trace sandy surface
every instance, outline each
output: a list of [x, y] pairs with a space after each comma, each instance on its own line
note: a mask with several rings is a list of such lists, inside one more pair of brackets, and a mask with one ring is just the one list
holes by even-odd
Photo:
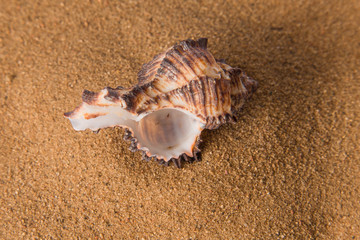
[[[0, 1], [0, 130], [1, 134], [0, 167], [0, 239], [38, 238], [45, 239], [95, 238], [116, 239], [136, 238], [171, 239], [360, 239], [360, 30], [360, 1], [355, 1], [294, 1], [231, 1], [151, 1], [129, 1], [122, 3], [106, 1]], [[129, 145], [122, 140], [123, 129], [107, 129], [98, 133], [74, 131], [68, 120], [63, 118], [63, 113], [71, 110], [80, 103], [82, 89], [97, 91], [106, 86], [130, 86], [136, 83], [136, 75], [141, 66], [155, 55], [181, 39], [209, 37], [209, 50], [218, 58], [225, 58], [230, 65], [240, 67], [259, 82], [259, 89], [238, 117], [239, 123], [203, 133], [202, 162], [185, 165], [183, 169], [159, 166], [156, 162], [142, 162], [140, 153], [132, 153], [127, 149]]]

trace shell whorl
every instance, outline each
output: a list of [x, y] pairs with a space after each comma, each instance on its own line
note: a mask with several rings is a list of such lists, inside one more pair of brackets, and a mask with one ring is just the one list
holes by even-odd
[[[222, 60], [216, 60], [207, 49], [207, 38], [201, 38], [196, 41], [192, 40], [185, 40], [156, 56], [149, 62], [143, 65], [138, 74], [138, 84], [128, 89], [121, 87], [113, 88], [107, 87], [98, 93], [84, 90], [82, 97], [83, 103], [73, 111], [64, 114], [71, 120], [75, 130], [83, 130], [89, 128], [94, 131], [104, 127], [121, 126], [128, 129], [125, 135], [126, 139], [131, 141], [131, 150], [144, 150], [144, 158], [148, 159], [154, 157], [161, 162], [161, 158], [153, 154], [141, 145], [131, 129], [138, 128], [138, 122], [149, 114], [153, 113], [162, 109], [176, 109], [186, 113], [197, 119], [202, 126], [198, 134], [190, 152], [181, 154], [170, 159], [162, 159], [166, 162], [172, 160], [177, 166], [181, 165], [180, 158], [186, 160], [197, 159], [199, 149], [200, 135], [202, 128], [215, 129], [225, 123], [235, 121], [234, 113], [238, 111], [257, 88], [257, 82], [249, 77], [240, 69], [229, 66]], [[101, 124], [97, 125], [96, 121], [103, 119]]]
[[[223, 70], [217, 63], [213, 56], [207, 50], [207, 39], [202, 38], [197, 41], [191, 40], [183, 41], [167, 50], [163, 53], [155, 56], [153, 60], [148, 63], [144, 64], [138, 74], [139, 85], [137, 85], [123, 97], [127, 104], [129, 110], [139, 113], [153, 109], [153, 104], [157, 105], [159, 100], [166, 100], [175, 94], [183, 93], [183, 99], [177, 108], [185, 101], [190, 103], [192, 101], [199, 106], [201, 99], [190, 99], [192, 96], [196, 98], [196, 94], [201, 94], [203, 82], [211, 88], [214, 84], [206, 84], [206, 79], [221, 79], [226, 76]], [[206, 111], [202, 115], [203, 119], [206, 119]], [[175, 105], [170, 100], [169, 105]]]

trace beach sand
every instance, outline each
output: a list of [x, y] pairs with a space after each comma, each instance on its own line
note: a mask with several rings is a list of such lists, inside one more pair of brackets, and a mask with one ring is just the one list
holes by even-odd
[[[354, 1], [229, 1], [90, 1], [0, 1], [0, 142], [0, 239], [273, 239], [360, 239], [360, 1]], [[99, 91], [106, 86], [120, 86], [129, 87], [137, 83], [137, 73], [143, 63], [150, 61], [152, 57], [181, 40], [207, 37], [210, 52], [217, 58], [223, 58], [232, 66], [240, 68], [259, 82], [259, 88], [238, 116], [238, 123], [225, 125], [216, 130], [202, 132], [202, 161], [184, 165], [182, 169], [161, 166], [155, 162], [144, 162], [139, 154], [128, 151], [129, 143], [122, 140], [124, 131], [119, 128], [105, 129], [96, 134], [90, 131], [76, 132], [62, 114], [79, 106], [83, 89]]]

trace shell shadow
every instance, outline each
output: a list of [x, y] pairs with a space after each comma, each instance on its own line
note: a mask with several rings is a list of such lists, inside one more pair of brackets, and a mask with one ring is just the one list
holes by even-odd
[[[232, 149], [229, 155], [236, 156], [229, 160], [231, 165], [238, 169], [237, 173], [249, 176], [246, 182], [252, 184], [254, 189], [261, 185], [263, 190], [268, 192], [274, 200], [274, 206], [279, 215], [287, 216], [286, 224], [295, 231], [302, 225], [313, 238], [319, 237], [319, 233], [328, 233], [329, 220], [335, 214], [329, 205], [334, 204], [325, 193], [325, 187], [331, 185], [330, 175], [332, 171], [328, 161], [331, 156], [332, 139], [331, 132], [325, 131], [331, 127], [331, 120], [326, 119], [336, 107], [332, 100], [334, 94], [331, 88], [333, 84], [337, 79], [331, 76], [337, 67], [335, 61], [341, 50], [337, 43], [326, 39], [322, 39], [318, 32], [303, 29], [293, 22], [284, 19], [280, 26], [258, 26], [257, 23], [245, 22], [237, 24], [238, 28], [233, 28], [231, 32], [221, 36], [224, 41], [218, 41], [214, 47], [210, 37], [210, 50], [216, 57], [225, 59], [228, 64], [242, 69], [251, 77], [258, 81], [259, 87], [250, 101], [245, 104], [242, 112], [238, 116], [239, 122], [235, 125], [228, 127], [221, 127], [221, 131], [207, 131], [202, 134], [203, 143], [202, 150], [206, 155], [207, 149], [212, 149], [220, 143], [212, 141], [223, 135], [231, 136], [235, 141], [234, 145], [244, 149], [253, 148], [245, 152], [249, 157], [241, 156], [242, 152]], [[251, 29], [258, 29], [257, 33]]]

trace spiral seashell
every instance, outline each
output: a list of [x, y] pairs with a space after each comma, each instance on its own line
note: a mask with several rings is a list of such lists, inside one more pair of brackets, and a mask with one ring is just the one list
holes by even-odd
[[82, 95], [83, 103], [73, 111], [64, 114], [70, 121], [75, 130], [82, 130], [89, 129], [93, 131], [98, 131], [102, 128], [119, 126], [126, 129], [124, 139], [130, 141], [130, 151], [142, 150], [145, 161], [153, 158], [166, 165], [171, 161], [180, 168], [182, 160], [189, 161], [200, 160], [199, 150], [200, 136], [203, 129], [215, 129], [225, 123], [236, 121], [234, 114], [239, 111], [245, 102], [257, 88], [257, 82], [249, 77], [240, 69], [231, 67], [222, 60], [217, 60], [207, 51], [207, 38], [201, 38], [196, 41], [192, 40], [182, 41], [153, 58], [153, 60], [143, 65], [138, 74], [138, 84], [128, 89], [121, 87], [113, 88], [107, 87], [97, 93], [85, 90]]

